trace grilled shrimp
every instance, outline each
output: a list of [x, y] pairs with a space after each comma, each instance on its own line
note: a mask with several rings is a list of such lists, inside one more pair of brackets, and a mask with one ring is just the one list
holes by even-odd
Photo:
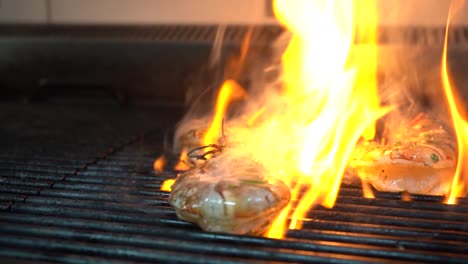
[[443, 195], [448, 193], [455, 170], [457, 153], [456, 140], [439, 124], [425, 115], [420, 114], [405, 127], [404, 131], [394, 131], [401, 135], [392, 145], [381, 145], [374, 142], [366, 142], [356, 147], [353, 157], [349, 166], [354, 169], [356, 174], [364, 180], [370, 183], [379, 191], [399, 192], [404, 191], [417, 194]]
[[266, 176], [266, 171], [259, 165], [254, 162], [247, 162], [245, 158], [234, 157], [227, 151], [207, 161], [203, 166], [199, 166], [178, 176], [173, 186], [169, 199], [170, 204], [174, 207], [178, 217], [183, 220], [195, 223], [200, 226], [204, 231], [223, 232], [235, 234], [247, 234], [258, 235], [264, 233], [277, 215], [288, 204], [290, 197], [289, 188], [281, 181]]

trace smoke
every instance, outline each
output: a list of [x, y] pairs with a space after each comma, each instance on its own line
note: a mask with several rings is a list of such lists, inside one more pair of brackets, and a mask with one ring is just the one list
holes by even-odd
[[[263, 87], [268, 86], [278, 78], [278, 73], [275, 69], [280, 69], [280, 53], [270, 47], [270, 43], [263, 43], [255, 42], [260, 34], [259, 28], [251, 27], [244, 33], [239, 49], [235, 48], [229, 40], [229, 30], [240, 30], [224, 25], [219, 25], [216, 31], [211, 52], [206, 64], [199, 71], [194, 73], [188, 84], [186, 96], [186, 113], [176, 127], [172, 151], [176, 153], [180, 152], [182, 145], [187, 145], [187, 140], [192, 141], [188, 146], [198, 146], [197, 141], [210, 125], [214, 112], [217, 94], [224, 80], [232, 80], [248, 91], [249, 98], [261, 98], [257, 94], [262, 93]], [[258, 104], [253, 105], [244, 101], [237, 101], [230, 104], [225, 115], [225, 120], [232, 120], [242, 115], [249, 108], [258, 108]], [[256, 100], [256, 103], [261, 103], [261, 100]]]

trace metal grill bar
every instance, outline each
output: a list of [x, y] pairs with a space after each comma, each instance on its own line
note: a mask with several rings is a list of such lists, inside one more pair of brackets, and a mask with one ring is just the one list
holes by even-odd
[[[0, 36], [9, 36], [13, 35], [30, 37], [69, 38], [117, 39], [147, 41], [170, 41], [195, 42], [212, 42], [216, 36], [217, 25], [170, 25], [148, 26], [111, 26], [107, 25], [103, 26], [95, 25], [84, 26], [74, 25], [50, 25], [46, 26], [32, 25], [7, 25], [5, 26], [0, 26]], [[377, 30], [378, 34], [377, 39], [380, 44], [402, 43], [415, 45], [420, 44], [428, 46], [433, 45], [439, 45], [443, 43], [445, 32], [445, 27], [416, 27], [383, 26]], [[255, 30], [252, 37], [255, 42], [270, 42], [283, 32], [284, 28], [274, 25], [266, 26], [266, 25], [253, 27]], [[234, 25], [229, 25], [226, 29], [225, 40], [229, 42], [240, 42], [250, 26]], [[465, 44], [468, 40], [468, 29], [464, 27], [452, 27], [449, 31], [449, 42], [456, 45]]]

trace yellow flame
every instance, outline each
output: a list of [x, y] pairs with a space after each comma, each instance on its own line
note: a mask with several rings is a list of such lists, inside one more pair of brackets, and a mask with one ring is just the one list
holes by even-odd
[[[279, 237], [283, 236], [286, 217], [290, 209], [295, 209], [290, 218], [289, 228], [300, 228], [305, 215], [313, 205], [318, 203], [329, 208], [334, 205], [344, 171], [351, 153], [356, 143], [364, 133], [368, 139], [374, 136], [373, 126], [376, 120], [389, 111], [389, 108], [381, 108], [376, 86], [376, 55], [375, 34], [371, 31], [363, 33], [368, 42], [362, 51], [354, 56], [350, 56], [355, 38], [355, 2], [348, 0], [324, 0], [320, 1], [299, 0], [295, 1], [275, 0], [274, 11], [280, 22], [293, 32], [293, 36], [282, 58], [284, 94], [290, 109], [284, 117], [271, 123], [275, 127], [297, 129], [288, 136], [297, 138], [294, 158], [288, 161], [295, 170], [297, 178], [288, 174], [282, 178], [292, 186], [292, 199], [298, 202], [294, 208], [287, 207], [277, 219], [266, 236]], [[375, 27], [375, 19], [370, 19], [368, 27]], [[373, 6], [370, 0], [366, 5]]]
[[165, 180], [162, 184], [160, 188], [161, 191], [165, 191], [169, 192], [173, 189], [172, 188], [173, 183], [174, 185], [175, 179], [167, 179], [169, 180]]
[[153, 164], [153, 168], [155, 172], [162, 172], [166, 163], [166, 159], [164, 155], [161, 155], [160, 157], [155, 160]]
[[218, 95], [215, 110], [215, 114], [209, 128], [205, 134], [203, 140], [203, 144], [206, 145], [216, 143], [221, 134], [222, 121], [226, 112], [227, 108], [231, 102], [245, 98], [247, 95], [246, 91], [236, 82], [232, 80], [226, 80], [221, 87]]
[[187, 156], [188, 152], [186, 148], [184, 148], [181, 153], [179, 158], [179, 162], [175, 165], [173, 169], [177, 171], [186, 171], [190, 169], [188, 165], [184, 162], [187, 160]]
[[449, 77], [447, 66], [448, 34], [448, 30], [450, 21], [453, 17], [455, 11], [462, 7], [463, 1], [456, 1], [451, 3], [446, 25], [442, 62], [441, 73], [443, 85], [455, 130], [458, 144], [458, 156], [456, 170], [452, 183], [451, 190], [446, 202], [449, 204], [456, 204], [457, 197], [461, 196], [465, 190], [465, 184], [462, 174], [467, 168], [463, 165], [468, 163], [467, 149], [468, 145], [468, 123], [464, 119], [457, 106], [457, 101], [455, 97], [455, 93]]
[[[355, 56], [360, 58], [356, 60], [356, 65], [359, 70], [356, 73], [355, 86], [366, 91], [366, 104], [369, 109], [378, 109], [380, 106], [380, 100], [377, 87], [377, 66], [378, 46], [376, 45], [377, 41], [377, 12], [376, 1], [356, 1], [356, 8], [358, 13], [355, 24], [357, 24], [358, 35], [357, 38], [360, 44], [358, 49], [354, 49]], [[374, 139], [375, 133], [375, 122], [371, 122], [362, 135], [364, 139], [369, 140]], [[367, 111], [362, 114], [374, 113], [374, 111]], [[372, 119], [372, 115], [368, 118]]]
[[281, 212], [276, 218], [265, 235], [266, 237], [273, 238], [279, 238], [277, 239], [284, 237], [285, 227], [285, 222], [286, 224], [292, 206], [290, 202]]

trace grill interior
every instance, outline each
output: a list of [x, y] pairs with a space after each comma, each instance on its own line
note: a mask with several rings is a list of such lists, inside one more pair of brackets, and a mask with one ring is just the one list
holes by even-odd
[[[399, 262], [468, 263], [468, 199], [462, 197], [457, 205], [445, 205], [441, 196], [410, 195], [411, 201], [403, 201], [402, 194], [375, 192], [376, 199], [363, 199], [360, 187], [343, 185], [334, 209], [317, 207], [310, 211], [301, 230], [290, 230], [282, 240], [204, 232], [192, 224], [178, 220], [173, 209], [167, 203], [168, 193], [158, 190], [164, 180], [177, 177], [171, 163], [163, 173], [154, 173], [152, 166], [154, 160], [164, 153], [175, 124], [182, 116], [183, 110], [180, 105], [189, 74], [201, 74], [195, 70], [207, 61], [216, 27], [194, 26], [124, 28], [78, 27], [47, 27], [23, 26], [0, 28], [0, 81], [1, 95], [13, 95], [21, 100], [0, 101], [0, 237], [0, 259], [10, 263], [160, 263], [243, 263], [248, 262], [281, 263], [315, 262], [320, 263], [372, 263]], [[409, 29], [387, 38], [392, 29], [388, 29], [379, 36], [381, 42], [401, 42], [409, 44], [440, 44], [444, 33], [438, 29]], [[147, 97], [150, 90], [161, 100], [171, 98], [179, 103], [158, 103], [122, 104], [122, 96]], [[237, 50], [246, 28], [234, 26], [228, 28], [225, 37], [232, 40], [230, 48]], [[278, 28], [267, 28], [257, 34], [259, 42], [269, 42], [282, 31]], [[451, 55], [458, 66], [467, 65], [466, 47], [462, 46]], [[466, 29], [458, 29], [454, 44], [466, 44]], [[458, 84], [466, 84], [468, 80], [461, 67], [456, 67]], [[437, 65], [440, 61], [440, 54], [435, 52], [425, 65]], [[205, 82], [213, 83], [212, 72], [207, 70]], [[85, 88], [93, 92], [76, 95]], [[425, 82], [437, 84], [437, 80], [430, 79]], [[416, 60], [426, 57], [424, 52]], [[224, 56], [233, 50], [226, 49]]]
[[308, 219], [301, 230], [290, 230], [284, 240], [276, 240], [259, 237], [241, 236], [203, 232], [193, 225], [179, 220], [167, 202], [168, 192], [158, 191], [163, 180], [176, 177], [176, 173], [170, 169], [158, 175], [152, 169], [153, 160], [164, 152], [165, 136], [180, 116], [181, 109], [159, 106], [123, 111], [118, 105], [94, 106], [39, 104], [27, 105], [1, 104], [1, 124], [9, 124], [1, 130], [2, 152], [0, 167], [0, 199], [1, 203], [0, 222], [0, 258], [22, 263], [35, 262], [98, 263], [102, 262], [133, 263], [152, 263], [161, 261], [201, 263], [274, 262], [316, 262], [351, 263], [408, 261], [412, 262], [461, 263], [468, 261], [468, 199], [461, 199], [456, 206], [441, 204], [442, 197], [413, 195], [410, 202], [401, 201], [401, 194], [376, 193], [377, 199], [364, 199], [358, 187], [342, 186], [336, 206], [332, 209], [318, 207], [308, 213]]

